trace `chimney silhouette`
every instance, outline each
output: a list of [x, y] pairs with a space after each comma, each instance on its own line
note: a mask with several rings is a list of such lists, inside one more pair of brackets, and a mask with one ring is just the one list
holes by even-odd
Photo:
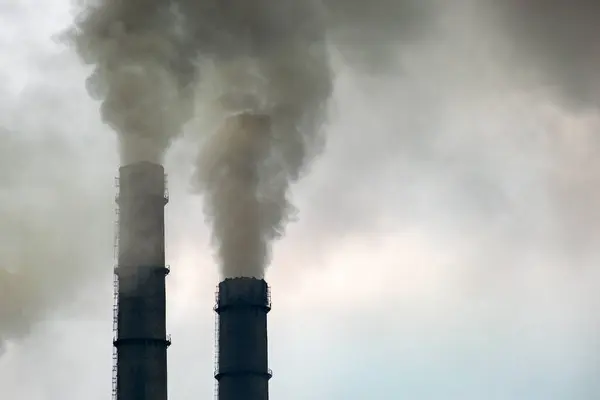
[[216, 329], [216, 361], [215, 372], [217, 400], [269, 400], [268, 386], [272, 373], [268, 366], [267, 313], [271, 310], [270, 289], [265, 280], [252, 278], [234, 278], [224, 280], [219, 284], [216, 296], [216, 304], [214, 309], [217, 314]]
[[114, 350], [113, 381], [113, 400], [167, 400], [167, 349], [171, 341], [166, 332], [166, 301], [165, 278], [170, 269], [165, 265], [165, 215], [164, 208], [168, 201], [164, 168], [160, 165], [147, 162], [140, 162], [119, 168], [117, 203], [118, 221], [116, 242], [117, 254], [117, 264], [115, 268]]

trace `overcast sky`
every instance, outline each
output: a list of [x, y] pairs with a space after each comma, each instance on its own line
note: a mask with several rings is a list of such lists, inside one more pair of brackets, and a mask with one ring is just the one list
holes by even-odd
[[[272, 287], [273, 307], [269, 320], [272, 399], [295, 400], [483, 400], [592, 400], [600, 397], [600, 306], [599, 235], [600, 173], [598, 133], [600, 117], [595, 111], [569, 108], [548, 89], [523, 84], [516, 74], [521, 67], [501, 54], [508, 39], [458, 5], [431, 23], [431, 32], [398, 44], [397, 63], [391, 70], [373, 77], [352, 70], [336, 57], [337, 76], [327, 151], [313, 164], [310, 174], [292, 189], [299, 217], [276, 247], [267, 278]], [[0, 361], [0, 391], [2, 398], [21, 400], [102, 400], [111, 396], [114, 178], [118, 167], [115, 136], [99, 121], [98, 104], [88, 98], [84, 84], [87, 73], [71, 50], [53, 41], [51, 37], [72, 22], [68, 0], [38, 1], [0, 1], [0, 322], [0, 339], [7, 339]], [[168, 328], [174, 342], [169, 351], [169, 390], [171, 399], [207, 399], [213, 395], [214, 288], [219, 279], [199, 198], [188, 191], [194, 150], [190, 137], [175, 144], [166, 161], [172, 198], [167, 208], [168, 261], [173, 271], [168, 279]]]

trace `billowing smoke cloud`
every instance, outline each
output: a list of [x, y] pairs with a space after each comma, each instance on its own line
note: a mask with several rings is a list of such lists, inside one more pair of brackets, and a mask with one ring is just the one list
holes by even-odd
[[509, 0], [498, 2], [493, 2], [501, 29], [511, 37], [511, 45], [520, 61], [515, 66], [536, 75], [548, 89], [559, 91], [569, 106], [583, 107], [600, 104], [600, 48], [597, 43], [600, 38], [600, 3], [592, 0], [531, 0], [525, 1]]
[[212, 113], [222, 117], [221, 127], [206, 137], [197, 162], [197, 183], [204, 194], [207, 214], [213, 226], [213, 233], [224, 276], [262, 276], [269, 258], [270, 242], [282, 234], [286, 223], [293, 214], [293, 208], [288, 199], [289, 185], [300, 177], [304, 167], [319, 150], [323, 141], [321, 136], [327, 103], [333, 84], [326, 48], [323, 12], [317, 2], [288, 0], [274, 2], [269, 0], [224, 2], [180, 0], [181, 11], [195, 28], [193, 36], [202, 60], [203, 104], [210, 106]]
[[81, 13], [73, 30], [69, 32], [67, 38], [72, 40], [78, 53], [84, 61], [95, 68], [87, 83], [90, 94], [102, 100], [101, 110], [104, 121], [118, 133], [121, 146], [122, 164], [140, 161], [159, 162], [172, 140], [181, 133], [184, 124], [190, 116], [192, 101], [190, 86], [194, 76], [193, 55], [184, 44], [176, 23], [177, 17], [169, 1], [160, 0], [142, 1], [103, 0], [99, 1], [84, 1]]
[[[262, 276], [268, 249], [268, 241], [278, 235], [278, 230], [284, 219], [285, 206], [269, 203], [258, 194], [261, 189], [261, 164], [271, 150], [269, 145], [270, 123], [268, 116], [241, 114], [228, 119], [217, 133], [210, 138], [200, 159], [201, 165], [198, 176], [207, 195], [207, 211], [212, 219], [214, 227], [214, 237], [219, 245], [219, 255], [223, 263], [224, 273], [228, 275], [241, 275]], [[273, 220], [263, 220], [270, 216]], [[274, 201], [282, 201], [280, 197]]]
[[197, 184], [204, 194], [207, 216], [213, 227], [213, 233], [224, 276], [262, 276], [269, 259], [271, 241], [281, 236], [295, 210], [288, 197], [291, 184], [298, 179], [313, 157], [319, 153], [325, 141], [322, 135], [327, 113], [327, 102], [333, 90], [333, 76], [330, 64], [331, 50], [335, 48], [351, 66], [370, 72], [379, 71], [382, 65], [392, 65], [394, 49], [429, 11], [422, 2], [381, 0], [374, 3], [330, 0], [326, 1], [270, 0], [246, 1], [178, 0], [179, 11], [186, 16], [191, 39], [201, 57], [202, 105], [209, 105], [210, 115], [221, 117], [220, 127], [206, 137], [197, 162]]
[[288, 199], [289, 188], [323, 146], [322, 130], [326, 117], [327, 102], [333, 90], [333, 76], [330, 66], [328, 49], [335, 47], [356, 67], [381, 66], [383, 54], [391, 56], [393, 45], [425, 15], [424, 3], [411, 1], [393, 2], [383, 0], [367, 5], [361, 2], [279, 0], [233, 1], [197, 0], [84, 2], [84, 10], [70, 35], [80, 56], [96, 69], [88, 81], [89, 93], [102, 99], [102, 116], [120, 135], [123, 163], [141, 160], [158, 161], [189, 118], [193, 102], [191, 86], [199, 86], [201, 105], [220, 122], [214, 132], [202, 132], [203, 142], [197, 162], [196, 184], [204, 195], [205, 206], [225, 276], [262, 276], [269, 259], [270, 242], [281, 235], [294, 210]]

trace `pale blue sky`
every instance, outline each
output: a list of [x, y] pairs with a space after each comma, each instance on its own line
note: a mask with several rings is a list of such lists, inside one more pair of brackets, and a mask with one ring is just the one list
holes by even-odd
[[[474, 22], [470, 25], [453, 13], [443, 21], [443, 35], [401, 47], [401, 72], [371, 80], [340, 67], [327, 152], [315, 163], [312, 173], [293, 189], [301, 218], [277, 246], [268, 279], [274, 290], [270, 323], [272, 398], [291, 400], [592, 400], [600, 397], [598, 332], [600, 315], [597, 224], [600, 178], [597, 141], [592, 140], [600, 127], [598, 115], [568, 113], [544, 92], [527, 92], [513, 82], [514, 68], [490, 57], [489, 45], [499, 39]], [[0, 268], [20, 270], [23, 277], [16, 299], [0, 294], [1, 333], [12, 340], [0, 361], [0, 392], [3, 398], [30, 400], [108, 399], [111, 387], [113, 178], [118, 162], [113, 134], [98, 121], [97, 105], [88, 98], [83, 85], [86, 73], [71, 52], [53, 43], [51, 35], [69, 24], [68, 0], [30, 1], [0, 6], [0, 125], [5, 129], [0, 144]], [[171, 400], [212, 397], [213, 291], [218, 279], [198, 198], [188, 193], [193, 137], [176, 144], [165, 163], [170, 175], [171, 202], [168, 206], [169, 330], [173, 337], [169, 361]], [[28, 313], [30, 318], [13, 318], [16, 311]], [[32, 328], [23, 322], [38, 321]]]

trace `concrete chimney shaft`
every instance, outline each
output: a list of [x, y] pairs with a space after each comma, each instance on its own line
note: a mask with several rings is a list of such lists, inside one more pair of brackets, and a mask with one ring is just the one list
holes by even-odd
[[218, 288], [215, 310], [218, 318], [217, 325], [217, 364], [214, 377], [218, 380], [218, 400], [269, 400], [268, 384], [272, 374], [268, 363], [267, 314], [271, 309], [269, 288], [265, 280], [252, 278], [236, 278], [223, 280]]
[[164, 208], [168, 201], [166, 190], [164, 167], [146, 161], [121, 167], [119, 171], [119, 192], [117, 198], [119, 208], [118, 243], [118, 263], [114, 273], [118, 279], [118, 299], [117, 332], [114, 341], [117, 357], [116, 400], [167, 400], [167, 348], [171, 344], [166, 334], [166, 306], [165, 277], [169, 271], [165, 264], [165, 215]]

